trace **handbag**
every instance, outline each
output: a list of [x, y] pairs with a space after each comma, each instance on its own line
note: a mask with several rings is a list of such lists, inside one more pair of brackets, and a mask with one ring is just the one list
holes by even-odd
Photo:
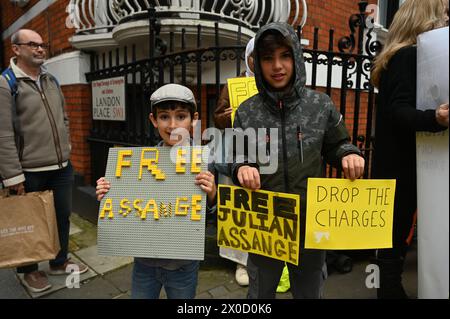
[[51, 260], [55, 258], [60, 249], [53, 195], [53, 191], [35, 192], [27, 193], [24, 195], [10, 195], [8, 189], [4, 189], [0, 191], [0, 268], [7, 268], [27, 265], [46, 260]]

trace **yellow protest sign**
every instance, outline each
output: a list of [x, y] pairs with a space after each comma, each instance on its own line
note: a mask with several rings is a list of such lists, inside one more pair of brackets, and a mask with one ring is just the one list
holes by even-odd
[[217, 209], [218, 219], [218, 233], [217, 238], [219, 246], [227, 247], [261, 255], [298, 265], [299, 247], [299, 232], [300, 196], [291, 194], [265, 191], [252, 191], [239, 187], [219, 184]]
[[318, 249], [367, 249], [392, 248], [393, 211], [396, 180], [359, 180], [351, 181], [347, 179], [332, 179], [308, 178], [308, 184], [306, 226], [305, 248]]
[[228, 89], [229, 93], [230, 105], [233, 109], [231, 120], [233, 124], [235, 113], [238, 107], [246, 100], [254, 95], [258, 93], [258, 91], [254, 77], [240, 77], [228, 79]]

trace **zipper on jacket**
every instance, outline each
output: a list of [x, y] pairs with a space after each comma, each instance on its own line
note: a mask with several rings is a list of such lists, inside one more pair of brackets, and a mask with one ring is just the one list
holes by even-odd
[[268, 128], [266, 128], [266, 156], [270, 157], [270, 129]]
[[284, 169], [283, 167], [284, 173], [284, 178], [285, 192], [288, 193], [289, 191], [289, 179], [288, 164], [288, 160], [286, 134], [286, 123], [284, 106], [282, 101], [281, 99], [278, 103], [278, 108], [279, 106], [281, 116], [282, 136], [283, 157]]
[[299, 154], [299, 159], [302, 164], [303, 162], [303, 134], [299, 125], [297, 125], [297, 146]]
[[24, 137], [25, 136], [21, 135], [19, 137], [19, 160], [21, 161], [23, 157], [24, 145]]
[[44, 103], [49, 119], [52, 129], [55, 145], [58, 160], [58, 164], [59, 168], [63, 168], [62, 163], [62, 152], [60, 146], [60, 141], [55, 120], [52, 113], [46, 97], [44, 93], [39, 87], [37, 84], [35, 84], [41, 96], [41, 98]]

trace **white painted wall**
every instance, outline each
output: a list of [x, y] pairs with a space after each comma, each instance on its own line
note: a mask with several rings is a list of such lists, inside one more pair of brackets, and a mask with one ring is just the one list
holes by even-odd
[[56, 57], [50, 59], [46, 61], [45, 65], [49, 72], [55, 76], [60, 84], [61, 85], [88, 84], [84, 74], [90, 71], [90, 57], [86, 54], [79, 51], [73, 51], [73, 52], [62, 54]]

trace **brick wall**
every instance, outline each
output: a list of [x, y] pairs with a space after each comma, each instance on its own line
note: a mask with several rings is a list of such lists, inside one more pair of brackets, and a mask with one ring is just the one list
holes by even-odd
[[70, 122], [70, 128], [72, 148], [71, 156], [71, 160], [74, 167], [75, 171], [83, 175], [86, 183], [89, 184], [91, 180], [91, 173], [90, 150], [87, 140], [92, 126], [91, 103], [91, 89], [89, 85], [70, 85], [61, 87], [62, 88], [66, 101], [66, 109]]
[[[67, 15], [66, 8], [69, 3], [69, 0], [58, 0], [52, 5], [31, 21], [24, 26], [23, 28], [33, 29], [41, 35], [44, 41], [50, 43], [50, 49], [48, 53], [48, 57], [52, 57], [73, 50], [68, 40], [74, 33], [74, 29], [67, 28], [65, 22]], [[2, 0], [1, 4], [2, 8], [1, 12], [2, 18], [2, 30], [5, 30], [21, 16], [30, 10], [39, 0], [32, 0], [26, 7], [22, 8], [15, 6], [10, 2], [5, 0]], [[9, 38], [8, 40], [4, 42], [5, 48], [5, 57], [4, 62], [7, 66], [12, 55], [10, 40]]]
[[[70, 122], [70, 131], [72, 147], [71, 160], [74, 167], [75, 171], [83, 175], [86, 183], [89, 183], [91, 178], [90, 159], [90, 149], [87, 140], [92, 123], [91, 118], [91, 92], [90, 85], [67, 85], [62, 87], [66, 102], [66, 110], [68, 114]], [[23, 28], [33, 29], [41, 35], [44, 42], [50, 43], [50, 48], [47, 54], [49, 58], [67, 52], [74, 50], [68, 40], [74, 33], [74, 29], [67, 28], [65, 22], [67, 15], [66, 10], [69, 0], [58, 0], [52, 5], [35, 18], [25, 25]], [[32, 0], [25, 8], [20, 8], [5, 0], [1, 0], [2, 30], [7, 28], [36, 4], [39, 0]], [[9, 65], [9, 61], [12, 56], [10, 38], [3, 42], [5, 46], [5, 57], [4, 61], [5, 65]]]
[[[319, 27], [319, 49], [327, 50], [329, 45], [329, 29], [335, 29], [334, 40], [334, 46], [337, 50], [337, 44], [339, 39], [350, 34], [350, 30], [348, 25], [348, 21], [351, 14], [359, 13], [358, 0], [307, 0], [308, 10], [308, 18], [303, 30], [302, 38], [310, 40], [310, 48], [312, 48], [314, 35], [314, 28]], [[378, 0], [369, 0], [368, 4], [376, 4]], [[291, 16], [291, 21], [293, 20], [295, 11]], [[294, 6], [295, 1], [292, 1], [292, 8]], [[302, 15], [302, 11], [300, 11], [300, 15]]]
[[1, 7], [2, 9], [0, 13], [2, 17], [2, 29], [4, 29], [9, 26], [13, 23], [31, 8], [37, 3], [40, 1], [38, 0], [31, 0], [28, 5], [22, 8], [12, 4], [9, 0], [2, 0], [1, 3]]

